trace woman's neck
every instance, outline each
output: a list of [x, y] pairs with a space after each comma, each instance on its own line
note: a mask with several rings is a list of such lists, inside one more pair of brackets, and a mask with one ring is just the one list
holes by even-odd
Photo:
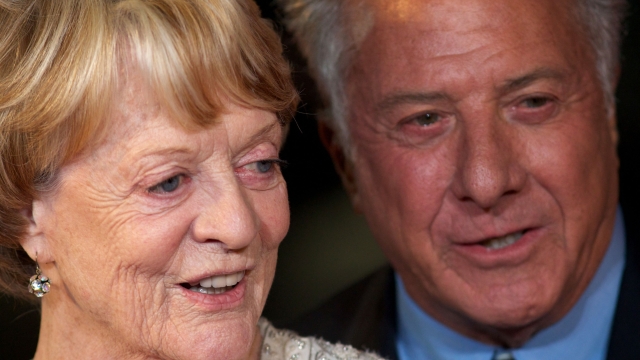
[[34, 360], [45, 360], [75, 358], [80, 359], [115, 359], [126, 358], [130, 359], [143, 358], [135, 355], [121, 357], [126, 352], [125, 348], [109, 335], [104, 326], [100, 326], [91, 320], [89, 316], [81, 312], [69, 298], [62, 300], [60, 295], [52, 292], [42, 299], [42, 308], [41, 323], [38, 343]]
[[[59, 294], [49, 293], [42, 303], [42, 312], [39, 339], [34, 360], [81, 359], [128, 359], [132, 360], [153, 359], [157, 358], [124, 346], [123, 341], [109, 332], [106, 325], [93, 322], [88, 314], [82, 313], [75, 303], [68, 298], [61, 300]], [[257, 325], [247, 360], [259, 360], [262, 347], [263, 338]]]

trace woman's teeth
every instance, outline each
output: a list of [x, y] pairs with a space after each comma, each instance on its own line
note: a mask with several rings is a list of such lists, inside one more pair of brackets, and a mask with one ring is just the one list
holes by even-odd
[[240, 272], [226, 275], [222, 275], [214, 276], [200, 280], [199, 284], [193, 285], [188, 290], [205, 294], [220, 294], [230, 290], [242, 280], [246, 272], [242, 271]]
[[522, 231], [514, 233], [501, 237], [493, 238], [485, 241], [480, 244], [490, 250], [496, 250], [501, 249], [510, 245], [514, 243], [520, 239], [525, 232]]

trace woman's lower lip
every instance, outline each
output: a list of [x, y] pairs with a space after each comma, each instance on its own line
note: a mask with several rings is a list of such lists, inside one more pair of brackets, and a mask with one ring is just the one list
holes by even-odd
[[189, 301], [193, 302], [198, 306], [205, 308], [208, 311], [215, 311], [228, 310], [240, 306], [243, 302], [246, 289], [246, 276], [234, 287], [232, 289], [220, 294], [205, 294], [187, 289], [181, 286], [178, 286], [184, 295]]
[[526, 261], [531, 255], [540, 239], [543, 237], [543, 229], [538, 228], [528, 230], [515, 242], [505, 247], [497, 249], [490, 249], [480, 244], [476, 244], [454, 245], [455, 251], [472, 262], [484, 268], [493, 268], [505, 266], [516, 266]]

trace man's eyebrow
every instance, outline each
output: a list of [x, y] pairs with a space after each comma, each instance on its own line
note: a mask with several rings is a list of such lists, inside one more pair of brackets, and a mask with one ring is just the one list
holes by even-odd
[[420, 104], [443, 100], [450, 100], [448, 96], [441, 92], [428, 92], [424, 93], [420, 92], [402, 92], [398, 93], [393, 93], [387, 96], [375, 106], [378, 112], [386, 112], [391, 110], [398, 105], [407, 104]]
[[515, 78], [507, 80], [501, 85], [498, 87], [498, 91], [502, 94], [504, 94], [518, 90], [524, 88], [537, 81], [543, 79], [548, 79], [561, 80], [566, 78], [566, 74], [560, 71], [549, 68], [539, 68], [525, 75]]

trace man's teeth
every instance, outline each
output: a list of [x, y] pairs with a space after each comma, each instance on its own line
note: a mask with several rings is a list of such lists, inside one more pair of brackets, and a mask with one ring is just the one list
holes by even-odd
[[490, 250], [494, 250], [501, 249], [510, 245], [514, 243], [521, 238], [524, 232], [520, 230], [520, 232], [513, 233], [502, 237], [493, 238], [485, 241], [480, 244]]
[[192, 285], [190, 288], [191, 291], [199, 292], [205, 294], [220, 294], [232, 289], [236, 285], [243, 279], [246, 272], [242, 271], [240, 272], [226, 275], [222, 275], [214, 276], [200, 280], [199, 285]]

